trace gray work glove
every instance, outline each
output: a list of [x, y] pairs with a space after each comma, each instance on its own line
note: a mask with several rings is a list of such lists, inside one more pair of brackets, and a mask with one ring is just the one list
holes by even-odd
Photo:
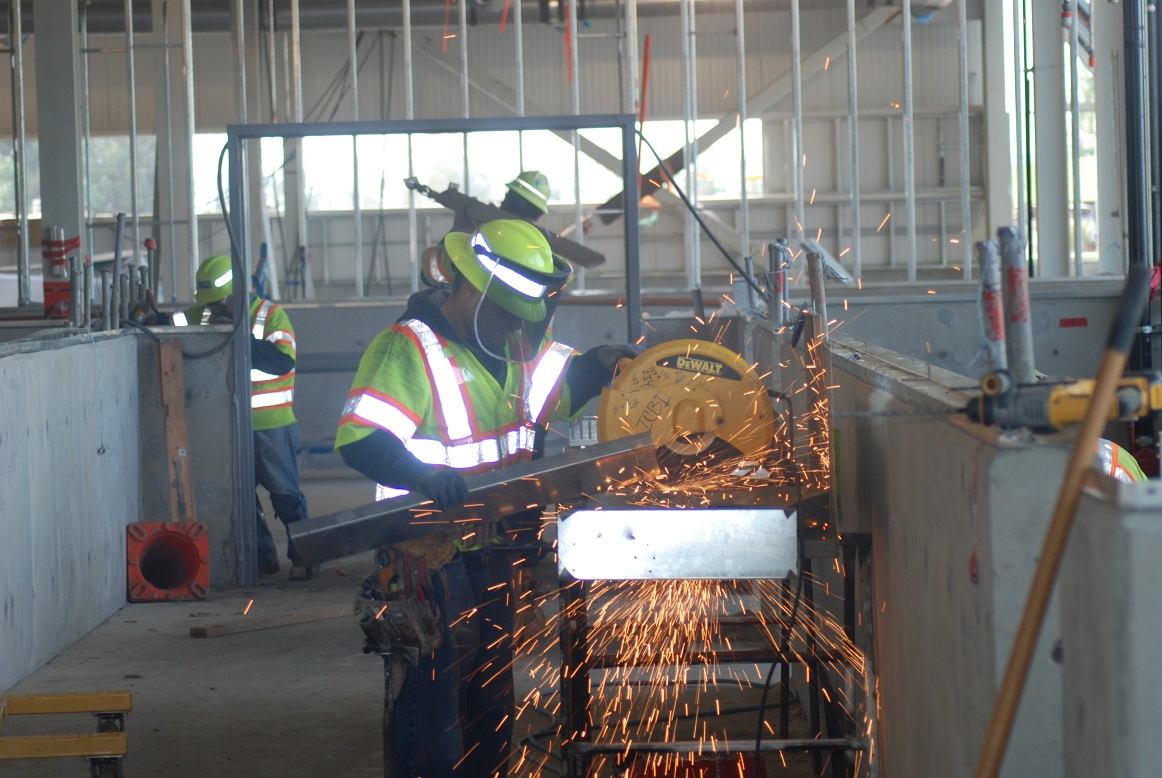
[[428, 469], [415, 481], [414, 489], [433, 501], [437, 509], [446, 510], [463, 505], [467, 497], [468, 489], [463, 477], [454, 469], [441, 467], [433, 467]]
[[642, 346], [635, 344], [611, 344], [598, 347], [595, 351], [595, 356], [599, 364], [612, 375], [619, 361], [623, 359], [633, 359], [645, 351]]

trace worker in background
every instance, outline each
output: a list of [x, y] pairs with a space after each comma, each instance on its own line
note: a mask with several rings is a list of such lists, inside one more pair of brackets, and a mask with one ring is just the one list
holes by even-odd
[[[548, 210], [548, 202], [551, 190], [547, 177], [538, 170], [521, 171], [515, 179], [507, 183], [507, 190], [499, 208], [514, 217], [532, 223], [537, 222]], [[425, 250], [421, 259], [421, 278], [429, 286], [450, 282], [452, 275], [449, 258], [441, 242]], [[473, 214], [472, 201], [468, 199], [464, 206], [455, 210], [451, 231], [471, 234], [480, 226]]]
[[1142, 482], [1149, 480], [1133, 455], [1124, 448], [1110, 440], [1102, 438], [1098, 438], [1095, 443], [1095, 451], [1093, 464], [1094, 468], [1118, 480], [1128, 483]]
[[[569, 265], [552, 254], [542, 233], [524, 220], [495, 220], [470, 233], [450, 232], [443, 241], [455, 273], [450, 283], [413, 294], [401, 319], [371, 342], [362, 359], [340, 422], [335, 448], [349, 466], [377, 482], [377, 499], [417, 490], [441, 511], [462, 505], [468, 493], [462, 474], [490, 471], [533, 458], [535, 427], [574, 417], [610, 382], [617, 361], [641, 351], [633, 345], [605, 345], [582, 353], [543, 337], [544, 324], [571, 272]], [[418, 652], [418, 664], [408, 666], [396, 704], [398, 776], [506, 776], [514, 710], [512, 678], [512, 559], [489, 549], [507, 535], [502, 525], [478, 522], [467, 529], [397, 543], [376, 553], [374, 571], [364, 582], [355, 608], [372, 647], [395, 639], [380, 628], [382, 614], [413, 587], [426, 608], [434, 602], [442, 630]]]
[[[296, 357], [296, 342], [293, 327], [285, 310], [271, 301], [252, 295], [249, 316], [251, 328], [251, 399], [256, 483], [267, 490], [276, 516], [286, 525], [308, 518], [307, 502], [299, 487], [298, 456], [301, 452], [300, 430], [293, 409]], [[218, 255], [204, 260], [196, 272], [195, 306], [173, 316], [173, 324], [190, 325], [233, 322], [233, 269], [230, 257]], [[271, 575], [280, 572], [279, 555], [261, 509], [257, 518], [257, 565], [260, 575]], [[303, 564], [293, 543], [288, 536], [287, 557], [291, 564], [289, 580], [309, 580], [317, 577], [318, 567]], [[164, 323], [165, 314], [158, 314], [159, 323]]]

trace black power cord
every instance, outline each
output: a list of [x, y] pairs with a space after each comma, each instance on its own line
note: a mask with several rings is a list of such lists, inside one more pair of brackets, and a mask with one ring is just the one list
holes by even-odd
[[753, 291], [761, 297], [765, 295], [765, 291], [736, 260], [710, 229], [670, 173], [665, 162], [640, 130], [635, 130], [635, 132], [659, 162], [659, 168], [663, 173], [688, 210], [694, 217], [704, 232], [732, 266], [746, 281]]

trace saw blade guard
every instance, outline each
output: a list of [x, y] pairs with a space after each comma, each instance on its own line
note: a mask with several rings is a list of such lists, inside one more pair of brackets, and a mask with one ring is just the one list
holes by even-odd
[[601, 395], [598, 419], [598, 437], [603, 442], [648, 431], [656, 447], [665, 448], [682, 457], [696, 457], [724, 442], [744, 457], [758, 459], [771, 447], [774, 425], [774, 414], [766, 388], [752, 367], [740, 356], [719, 344], [698, 340], [677, 340], [651, 347], [619, 370], [611, 385]]

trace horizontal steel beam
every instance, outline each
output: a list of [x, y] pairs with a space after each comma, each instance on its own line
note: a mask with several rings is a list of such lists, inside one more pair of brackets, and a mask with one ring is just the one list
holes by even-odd
[[495, 521], [535, 506], [599, 496], [617, 482], [629, 482], [644, 474], [656, 475], [659, 467], [649, 432], [571, 451], [565, 454], [516, 465], [485, 474], [467, 477], [468, 499], [464, 506], [446, 511], [437, 511], [426, 497], [412, 494], [289, 524], [289, 535], [306, 564], [317, 564], [411, 539], [480, 522]]
[[[573, 742], [568, 745], [569, 753], [580, 756], [607, 753], [691, 753], [703, 756], [753, 753], [755, 746], [751, 743], [734, 749], [725, 741], [719, 743], [716, 749], [711, 749], [706, 741], [675, 741], [662, 742], [600, 743]], [[869, 740], [861, 738], [802, 739], [763, 739], [759, 750], [764, 752], [802, 750], [866, 750], [870, 744]]]

